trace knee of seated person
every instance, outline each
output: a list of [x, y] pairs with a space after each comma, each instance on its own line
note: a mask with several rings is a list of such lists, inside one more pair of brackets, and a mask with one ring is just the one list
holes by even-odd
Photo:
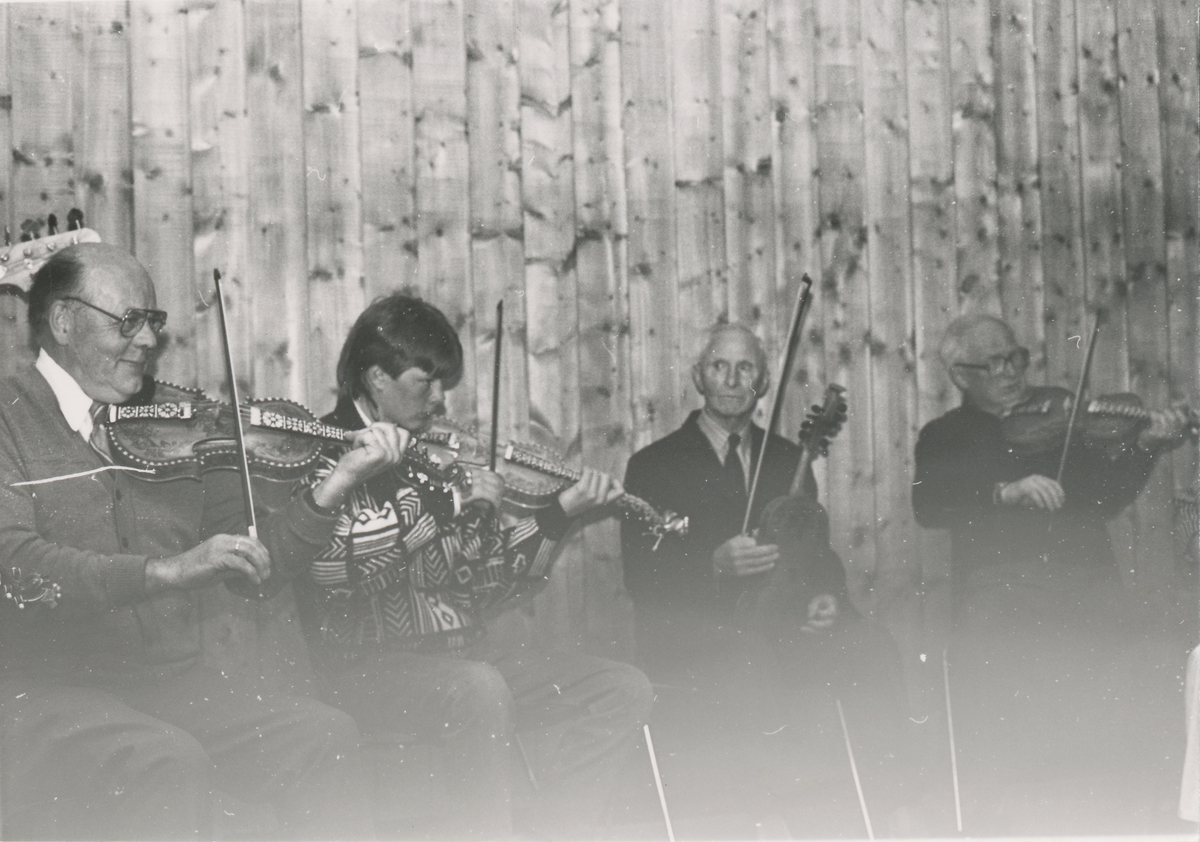
[[195, 737], [183, 731], [164, 725], [160, 731], [151, 734], [142, 730], [123, 748], [115, 751], [102, 763], [106, 768], [123, 771], [114, 775], [114, 788], [121, 789], [129, 786], [140, 787], [139, 781], [152, 782], [155, 787], [176, 789], [179, 793], [208, 791], [208, 774], [213, 762]]
[[486, 727], [504, 730], [509, 726], [513, 702], [511, 691], [503, 676], [495, 667], [483, 662], [464, 661], [459, 664], [454, 676], [446, 680], [444, 690], [449, 702], [447, 711], [451, 727], [471, 721], [483, 721], [489, 723]]
[[629, 664], [612, 662], [603, 675], [607, 692], [589, 706], [589, 711], [594, 715], [622, 719], [634, 724], [639, 724], [646, 721], [653, 703], [654, 693], [650, 681], [642, 671]]
[[305, 700], [305, 704], [297, 707], [291, 719], [290, 724], [309, 739], [340, 755], [354, 752], [360, 744], [360, 735], [358, 726], [352, 716], [338, 709], [313, 701]]

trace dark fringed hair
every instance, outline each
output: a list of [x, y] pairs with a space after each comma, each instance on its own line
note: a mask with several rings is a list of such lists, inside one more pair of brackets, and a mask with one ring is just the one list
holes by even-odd
[[342, 400], [359, 398], [367, 393], [366, 372], [376, 364], [391, 377], [397, 377], [409, 368], [418, 367], [450, 388], [457, 382], [462, 370], [463, 353], [461, 344], [453, 327], [439, 309], [417, 297], [396, 293], [378, 299], [366, 308], [353, 325], [341, 352], [337, 368], [339, 395]]

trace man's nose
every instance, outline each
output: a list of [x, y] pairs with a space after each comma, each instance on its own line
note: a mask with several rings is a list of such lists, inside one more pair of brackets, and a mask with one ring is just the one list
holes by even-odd
[[430, 401], [438, 408], [444, 409], [445, 388], [439, 379], [431, 385]]
[[134, 345], [147, 351], [152, 350], [158, 345], [159, 338], [152, 328], [148, 319], [134, 336], [132, 341]]
[[735, 387], [739, 384], [741, 377], [737, 367], [731, 367], [726, 370], [725, 379], [726, 385], [731, 388]]

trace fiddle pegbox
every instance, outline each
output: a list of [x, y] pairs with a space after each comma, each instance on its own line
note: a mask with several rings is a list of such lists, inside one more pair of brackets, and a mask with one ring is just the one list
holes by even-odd
[[68, 230], [59, 232], [55, 214], [50, 214], [45, 221], [49, 233], [41, 236], [42, 220], [26, 220], [22, 225], [22, 240], [11, 244], [9, 232], [5, 229], [5, 246], [0, 249], [0, 292], [16, 293], [21, 298], [26, 298], [34, 274], [59, 250], [84, 242], [102, 242], [99, 234], [93, 230], [83, 227], [83, 213], [77, 209], [72, 209], [68, 215]]

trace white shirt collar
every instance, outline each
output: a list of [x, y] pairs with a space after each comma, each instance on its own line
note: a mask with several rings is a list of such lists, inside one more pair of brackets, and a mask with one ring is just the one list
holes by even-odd
[[49, 384], [57, 400], [64, 417], [71, 429], [79, 433], [85, 441], [90, 440], [93, 424], [91, 416], [93, 401], [83, 390], [74, 378], [53, 359], [43, 348], [36, 359], [35, 366]]
[[364, 408], [359, 399], [354, 399], [353, 402], [357, 412], [365, 427], [369, 427], [373, 422], [373, 420]]

